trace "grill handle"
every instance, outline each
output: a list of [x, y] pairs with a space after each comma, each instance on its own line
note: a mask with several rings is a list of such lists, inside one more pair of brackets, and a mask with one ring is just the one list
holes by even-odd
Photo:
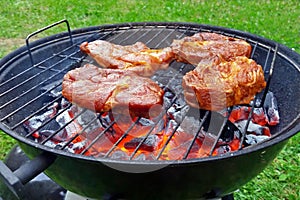
[[69, 23], [66, 19], [62, 19], [64, 20], [59, 21], [47, 26], [36, 31], [30, 34], [26, 37], [26, 44], [28, 52], [32, 65], [33, 66], [34, 66], [34, 62], [29, 43], [29, 39], [34, 36], [40, 33], [53, 27], [63, 23], [66, 23], [68, 31], [68, 32], [70, 39], [71, 45], [73, 45], [73, 40], [71, 31]]
[[26, 193], [25, 187], [24, 185], [45, 170], [55, 161], [57, 156], [54, 155], [47, 152], [43, 152], [32, 160], [30, 160], [19, 167], [18, 169], [13, 172], [5, 163], [0, 160], [0, 200], [1, 198], [1, 191], [10, 192], [9, 195], [11, 195], [14, 199], [27, 200], [31, 199], [27, 191]]

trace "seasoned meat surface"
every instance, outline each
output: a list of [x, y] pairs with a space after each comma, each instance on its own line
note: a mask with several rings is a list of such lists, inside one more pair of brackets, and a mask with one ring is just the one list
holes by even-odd
[[172, 48], [168, 47], [161, 49], [152, 49], [148, 48], [145, 44], [141, 42], [137, 42], [131, 45], [119, 45], [111, 43], [107, 41], [101, 40], [94, 40], [96, 41], [82, 43], [80, 46], [81, 51], [84, 52], [93, 58], [100, 65], [105, 68], [120, 69], [132, 71], [136, 73], [141, 76], [145, 76], [146, 77], [151, 76], [158, 70], [168, 68], [169, 64], [174, 58]]
[[204, 109], [217, 111], [227, 107], [239, 104], [249, 104], [254, 97], [256, 93], [260, 92], [266, 85], [266, 84], [262, 67], [253, 60], [243, 56], [231, 58], [231, 61], [226, 61], [216, 64], [215, 63], [198, 65], [193, 71], [188, 72], [183, 78], [183, 84], [185, 99], [191, 106]]
[[[80, 106], [98, 112], [104, 112], [112, 110], [115, 112], [122, 114], [129, 114], [133, 116], [149, 117], [149, 113], [150, 109], [163, 103], [163, 91], [155, 82], [148, 78], [137, 76], [135, 73], [123, 70], [111, 69], [105, 69], [99, 68], [91, 64], [87, 64], [82, 67], [69, 71], [64, 77], [62, 85], [62, 94], [67, 100]], [[152, 109], [151, 112], [160, 111], [156, 109]], [[156, 115], [158, 113], [152, 113], [152, 115]]]
[[171, 46], [175, 55], [176, 60], [179, 62], [183, 62], [191, 64], [195, 66], [199, 64], [203, 64], [218, 63], [224, 61], [228, 61], [232, 58], [239, 56], [244, 56], [249, 57], [252, 49], [250, 44], [243, 40], [230, 37], [214, 33], [201, 32], [190, 36], [185, 37], [179, 40], [174, 40]]

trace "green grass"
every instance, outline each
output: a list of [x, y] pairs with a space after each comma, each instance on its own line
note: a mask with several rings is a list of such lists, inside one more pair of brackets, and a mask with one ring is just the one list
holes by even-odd
[[[35, 0], [28, 1], [14, 0], [5, 1], [1, 0], [0, 15], [0, 58], [8, 53], [25, 44], [25, 37], [38, 29], [65, 18], [69, 21], [72, 29], [104, 24], [147, 21], [169, 21], [192, 22], [203, 24], [208, 24], [236, 29], [259, 35], [278, 42], [291, 48], [300, 54], [300, 4], [298, 0], [283, 1], [275, 0], [265, 0], [257, 1], [245, 0], [223, 1], [212, 0], [208, 1], [200, 0], [166, 0], [162, 1], [154, 0], [111, 0], [93, 1], [71, 0], [60, 1], [54, 0], [41, 1]], [[284, 149], [277, 157], [261, 174], [241, 188], [235, 194], [236, 199], [300, 199], [300, 188], [299, 183], [300, 175], [300, 133], [292, 138]], [[14, 140], [0, 132], [0, 159], [3, 159], [6, 154], [14, 143]], [[40, 35], [41, 37], [66, 30], [64, 25], [52, 29]]]
[[[2, 26], [1, 28], [0, 37], [7, 38], [23, 38], [28, 34], [42, 27], [64, 18], [68, 19], [73, 29], [88, 26], [103, 24], [142, 21], [178, 21], [193, 22], [223, 26], [249, 32], [260, 35], [279, 42], [300, 51], [299, 42], [300, 5], [298, 0], [282, 1], [277, 0], [251, 1], [244, 0], [234, 1], [220, 1], [212, 0], [208, 1], [194, 0], [168, 0], [160, 1], [156, 0], [152, 1], [125, 0], [95, 1], [70, 0], [64, 1], [49, 0], [41, 2], [36, 0], [29, 1], [11, 0], [1, 7], [0, 22]], [[61, 27], [61, 31], [65, 27]]]

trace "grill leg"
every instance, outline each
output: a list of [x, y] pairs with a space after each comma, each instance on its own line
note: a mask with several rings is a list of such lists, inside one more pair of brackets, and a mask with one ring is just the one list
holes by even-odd
[[234, 200], [234, 195], [232, 194], [228, 194], [230, 195], [227, 195], [223, 197], [222, 196], [222, 200]]
[[[54, 182], [47, 176], [43, 173], [41, 173], [22, 187], [22, 190], [18, 191], [19, 193], [15, 194], [11, 194], [10, 189], [4, 191], [5, 188], [1, 187], [1, 177], [0, 180], [0, 200], [13, 199], [28, 199], [33, 200], [48, 199], [63, 200], [66, 190], [61, 187]], [[5, 158], [5, 163], [6, 167], [13, 171], [17, 169], [25, 163], [29, 161], [29, 158], [25, 154], [20, 148], [19, 146], [15, 146]]]

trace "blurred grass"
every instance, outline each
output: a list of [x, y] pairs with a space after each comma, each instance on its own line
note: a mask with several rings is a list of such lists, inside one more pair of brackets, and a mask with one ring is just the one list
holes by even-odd
[[[278, 42], [291, 48], [300, 54], [300, 4], [298, 0], [283, 1], [279, 0], [268, 0], [254, 1], [242, 0], [222, 1], [212, 0], [208, 1], [196, 0], [166, 0], [162, 1], [154, 0], [150, 1], [144, 0], [140, 1], [136, 0], [107, 0], [97, 1], [67, 0], [63, 1], [51, 0], [42, 1], [34, 0], [29, 1], [19, 0], [10, 0], [8, 1], [0, 0], [0, 22], [1, 26], [0, 33], [0, 58], [19, 47], [25, 44], [24, 38], [29, 34], [43, 27], [65, 18], [68, 19], [72, 29], [105, 24], [129, 22], [154, 21], [167, 21], [192, 22], [227, 27], [256, 34]], [[300, 199], [300, 188], [299, 184], [300, 172], [300, 133], [290, 139], [287, 145], [277, 157], [261, 174], [234, 193], [236, 199], [289, 199], [293, 200]], [[0, 132], [0, 159], [3, 159], [15, 141], [5, 134]], [[41, 37], [66, 30], [65, 26], [59, 26], [40, 35]]]
[[275, 0], [251, 1], [242, 0], [224, 1], [210, 0], [212, 1], [190, 0], [141, 1], [135, 0], [85, 1], [79, 0], [56, 1], [56, 0], [39, 1], [35, 0], [31, 1], [6, 1], [5, 5], [1, 9], [0, 22], [2, 26], [0, 36], [6, 38], [23, 38], [28, 34], [42, 27], [64, 18], [68, 19], [73, 29], [83, 27], [103, 24], [129, 22], [142, 21], [174, 21], [193, 22], [227, 27], [249, 32], [274, 40], [300, 51], [299, 42], [300, 5], [298, 0], [283, 1]]

